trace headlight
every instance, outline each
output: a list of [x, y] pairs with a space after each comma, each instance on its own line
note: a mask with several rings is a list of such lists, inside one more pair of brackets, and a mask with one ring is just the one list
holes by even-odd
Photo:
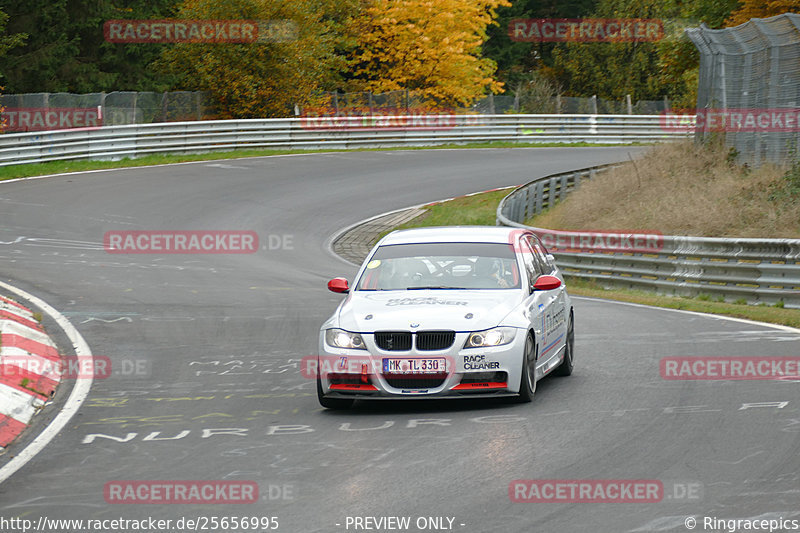
[[330, 346], [342, 348], [357, 349], [361, 349], [366, 350], [363, 340], [360, 334], [350, 332], [339, 329], [327, 329], [325, 335], [326, 343]]
[[470, 333], [465, 344], [464, 348], [484, 347], [505, 345], [513, 341], [516, 333], [516, 328], [506, 327], [500, 327], [487, 330]]

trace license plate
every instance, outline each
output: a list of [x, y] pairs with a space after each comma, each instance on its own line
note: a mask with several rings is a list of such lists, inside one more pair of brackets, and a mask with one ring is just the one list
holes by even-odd
[[446, 358], [383, 358], [383, 372], [390, 374], [438, 374], [446, 372]]

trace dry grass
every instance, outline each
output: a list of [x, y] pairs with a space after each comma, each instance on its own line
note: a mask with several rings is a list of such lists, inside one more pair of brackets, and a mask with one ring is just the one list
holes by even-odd
[[697, 146], [691, 142], [657, 145], [636, 163], [600, 175], [590, 182], [585, 182], [562, 203], [526, 223], [534, 226], [557, 229], [584, 230], [640, 230], [655, 231], [667, 235], [688, 235], [722, 237], [800, 238], [800, 197], [795, 190], [787, 194], [789, 187], [785, 169], [767, 165], [753, 171], [729, 163], [727, 150], [720, 146]]

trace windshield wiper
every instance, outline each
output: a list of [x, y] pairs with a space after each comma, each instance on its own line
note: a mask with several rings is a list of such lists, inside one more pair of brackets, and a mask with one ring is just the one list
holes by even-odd
[[448, 289], [463, 290], [467, 288], [465, 287], [441, 286], [415, 286], [413, 287], [407, 287], [406, 290], [429, 290]]

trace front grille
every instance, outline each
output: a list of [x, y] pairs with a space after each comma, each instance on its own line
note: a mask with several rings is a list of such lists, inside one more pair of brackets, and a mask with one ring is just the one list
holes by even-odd
[[442, 331], [421, 331], [413, 334], [407, 331], [383, 331], [375, 332], [374, 336], [376, 344], [381, 350], [388, 351], [407, 351], [411, 350], [412, 344], [412, 335], [416, 337], [416, 349], [420, 351], [425, 351], [444, 350], [448, 349], [453, 345], [455, 338], [455, 332], [450, 330]]
[[412, 337], [410, 332], [404, 331], [384, 331], [380, 332], [375, 332], [374, 336], [376, 344], [380, 349], [387, 351], [407, 351], [411, 350], [412, 342]]
[[450, 348], [453, 344], [455, 339], [455, 331], [421, 331], [416, 334], [416, 348], [421, 351], [442, 350]]
[[446, 374], [439, 374], [404, 376], [388, 376], [384, 374], [384, 378], [388, 384], [392, 387], [400, 389], [429, 389], [441, 386], [444, 382], [447, 376]]

